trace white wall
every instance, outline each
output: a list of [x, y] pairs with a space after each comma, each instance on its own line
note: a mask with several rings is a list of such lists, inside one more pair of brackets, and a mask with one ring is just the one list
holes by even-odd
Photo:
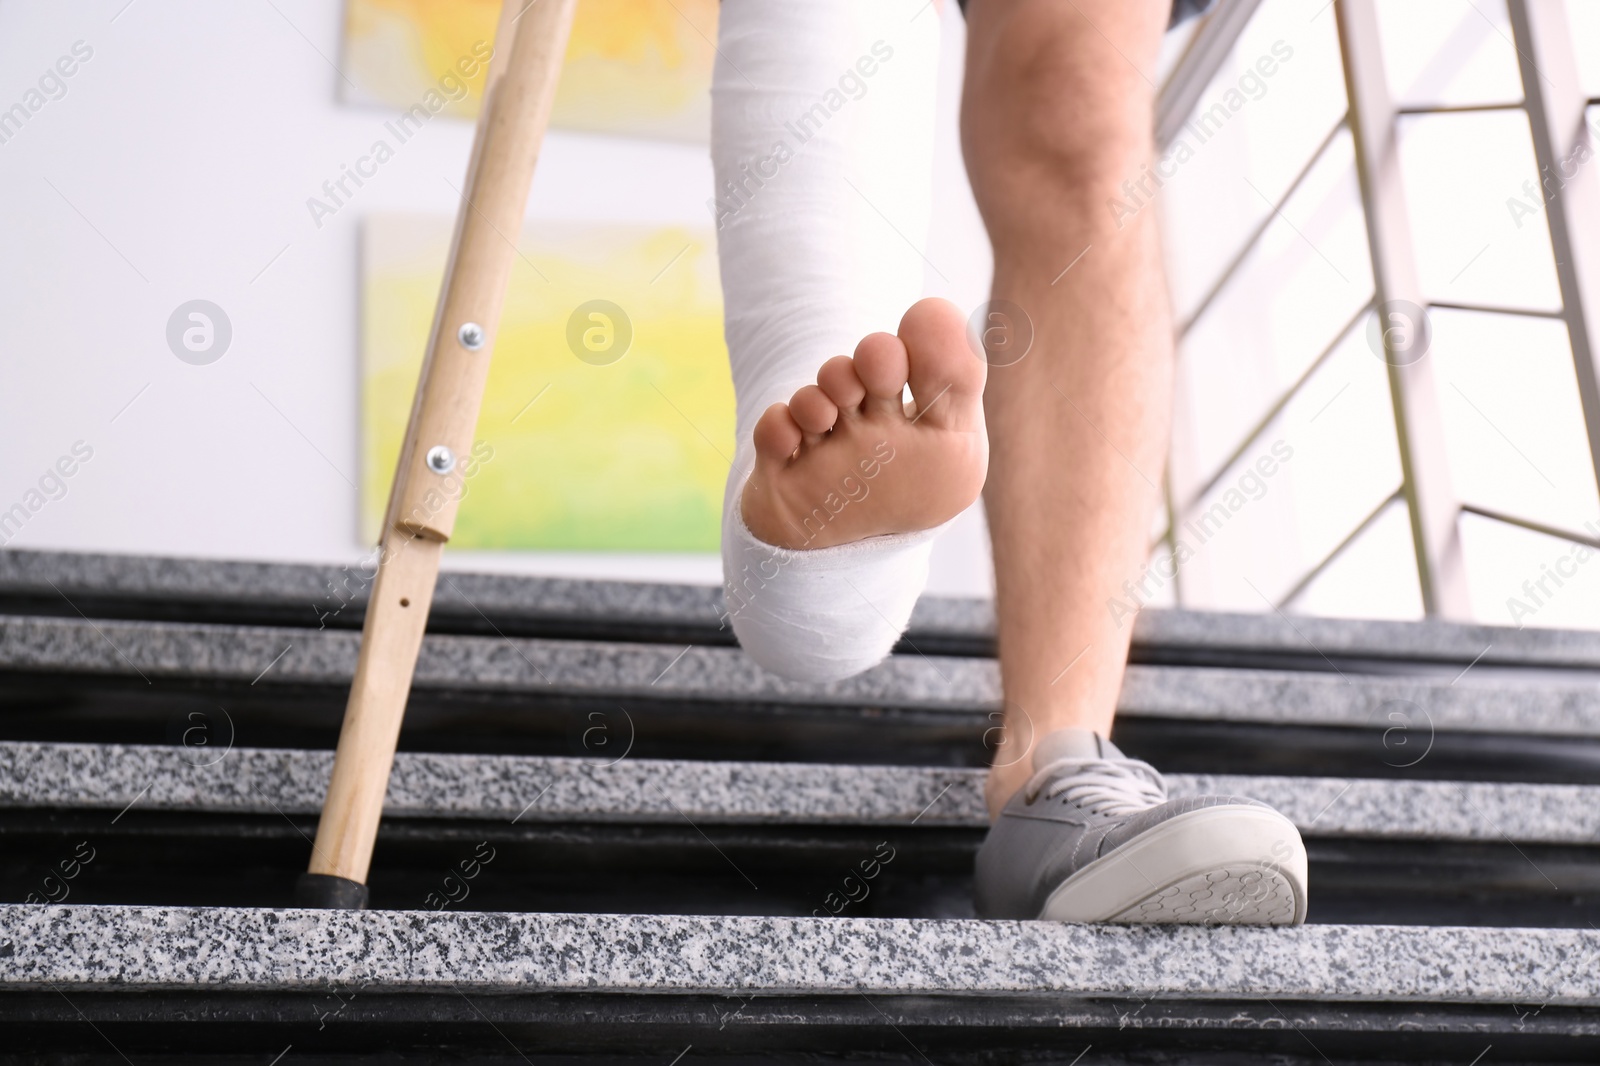
[[[386, 211], [453, 212], [472, 133], [470, 125], [439, 118], [417, 135], [333, 218], [317, 229], [304, 201], [371, 145], [391, 113], [338, 103], [341, 4], [333, 0], [80, 2], [10, 0], [0, 5], [0, 110], [22, 101], [44, 72], [81, 41], [93, 54], [0, 150], [0, 202], [6, 220], [0, 262], [0, 511], [27, 499], [48, 469], [82, 440], [94, 453], [6, 544], [18, 547], [306, 561], [342, 561], [357, 557], [358, 405], [358, 231], [364, 213]], [[703, 224], [711, 174], [705, 148], [555, 131], [549, 133], [534, 187], [528, 217]], [[935, 220], [928, 290], [970, 309], [986, 296], [990, 256], [960, 164], [955, 122], [963, 33], [959, 14], [947, 4]], [[455, 553], [448, 566], [713, 582], [719, 570], [711, 557]], [[232, 347], [213, 365], [190, 366], [174, 357], [165, 341], [166, 320], [178, 305], [198, 297], [221, 305], [233, 324]], [[935, 561], [934, 590], [987, 594], [991, 579], [981, 518], [973, 511], [942, 542]]]

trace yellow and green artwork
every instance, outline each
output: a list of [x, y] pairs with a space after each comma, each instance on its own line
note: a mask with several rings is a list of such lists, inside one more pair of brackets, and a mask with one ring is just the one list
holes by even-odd
[[[709, 89], [715, 52], [718, 0], [579, 0], [552, 115], [554, 126], [602, 132], [682, 140], [706, 140], [709, 130]], [[420, 104], [432, 112], [474, 118], [481, 103], [483, 76], [481, 58], [493, 46], [501, 0], [347, 0], [342, 62], [347, 100], [408, 110]]]
[[[451, 544], [460, 548], [652, 552], [716, 552], [721, 501], [734, 435], [733, 393], [723, 336], [714, 239], [709, 229], [540, 222], [532, 224], [519, 243], [475, 439], [478, 443]], [[377, 539], [434, 312], [451, 236], [449, 218], [377, 214], [364, 222], [362, 280], [362, 532], [369, 544]]]

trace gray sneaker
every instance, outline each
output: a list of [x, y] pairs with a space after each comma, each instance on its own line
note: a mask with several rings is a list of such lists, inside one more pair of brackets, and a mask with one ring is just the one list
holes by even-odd
[[1161, 775], [1145, 762], [1128, 758], [1113, 745], [1088, 729], [1057, 730], [1040, 739], [1033, 754], [1034, 775], [1003, 810], [976, 857], [976, 906], [980, 918], [1095, 922], [1289, 925], [1304, 922], [1307, 905], [1307, 857], [1297, 829], [1286, 817], [1259, 801], [1225, 795], [1169, 800]]

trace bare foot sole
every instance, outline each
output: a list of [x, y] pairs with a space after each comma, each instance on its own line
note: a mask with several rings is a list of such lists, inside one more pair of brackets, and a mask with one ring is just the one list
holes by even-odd
[[[799, 389], [787, 404], [775, 403], [762, 415], [752, 434], [758, 460], [741, 496], [742, 515], [750, 531], [762, 541], [795, 550], [835, 546], [882, 534], [915, 532], [943, 524], [975, 501], [986, 477], [988, 444], [981, 401], [987, 365], [968, 348], [963, 317], [950, 302], [932, 298], [915, 303], [901, 321], [898, 334], [874, 333], [861, 340], [853, 356], [835, 356], [821, 366], [816, 383]], [[909, 384], [913, 400], [904, 403], [902, 390]]]

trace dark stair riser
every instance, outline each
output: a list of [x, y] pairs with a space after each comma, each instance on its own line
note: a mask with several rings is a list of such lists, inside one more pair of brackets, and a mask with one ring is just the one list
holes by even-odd
[[[600, 742], [639, 758], [788, 761], [851, 764], [985, 767], [991, 760], [997, 718], [990, 711], [735, 702], [529, 692], [455, 691], [419, 685], [409, 701], [399, 749], [436, 752], [598, 756]], [[1114, 738], [1128, 752], [1170, 772], [1588, 784], [1600, 784], [1600, 738], [1435, 730], [1423, 724], [1400, 737], [1381, 720], [1366, 728], [1143, 717], [1135, 712], [1120, 717]], [[240, 747], [333, 748], [348, 694], [343, 686], [200, 681], [0, 672], [0, 739], [78, 743], [177, 744], [197, 724]]]
[[1592, 1063], [1600, 1051], [1600, 1010], [1533, 1004], [1312, 1004], [1261, 1000], [1176, 1002], [1125, 998], [1103, 999], [862, 996], [517, 995], [447, 992], [399, 994], [356, 984], [309, 994], [252, 995], [211, 991], [176, 991], [158, 996], [114, 992], [0, 993], [0, 1016], [8, 1032], [0, 1063], [125, 1064], [124, 1053], [142, 1066], [169, 1063], [262, 1064], [291, 1046], [285, 1064], [469, 1061], [481, 1064], [627, 1063], [640, 1066], [709, 1060], [721, 1064], [867, 1062], [984, 1066], [999, 1063], [1066, 1065], [1092, 1047], [1092, 1063], [1235, 1064], [1413, 1063], [1464, 1066], [1492, 1045], [1494, 1062]]
[[[981, 829], [735, 826], [690, 823], [584, 824], [390, 818], [382, 826], [370, 881], [374, 908], [621, 913], [971, 917], [971, 871]], [[22, 902], [30, 893], [53, 902], [275, 907], [287, 904], [317, 821], [309, 816], [188, 814], [132, 809], [111, 822], [117, 812], [0, 810], [0, 844], [9, 859], [0, 875], [0, 900]], [[1600, 921], [1600, 847], [1387, 841], [1311, 837], [1311, 921], [1353, 924], [1474, 925], [1581, 928]], [[60, 874], [88, 849], [94, 854], [69, 881]]]
[[[71, 605], [55, 595], [28, 595], [0, 593], [0, 615], [10, 614], [75, 619], [85, 616], [98, 619], [282, 627], [311, 630], [360, 630], [366, 612], [363, 603], [335, 611], [336, 602], [295, 604], [204, 599], [160, 599], [74, 594]], [[736, 641], [730, 628], [719, 627], [716, 613], [708, 611], [704, 619], [659, 619], [641, 620], [544, 613], [479, 612], [467, 606], [436, 602], [429, 613], [428, 633], [499, 637], [607, 640], [734, 647]], [[992, 655], [992, 641], [960, 638], [942, 641], [954, 648], [985, 647]], [[941, 654], [970, 654], [965, 650], [950, 650]]]

